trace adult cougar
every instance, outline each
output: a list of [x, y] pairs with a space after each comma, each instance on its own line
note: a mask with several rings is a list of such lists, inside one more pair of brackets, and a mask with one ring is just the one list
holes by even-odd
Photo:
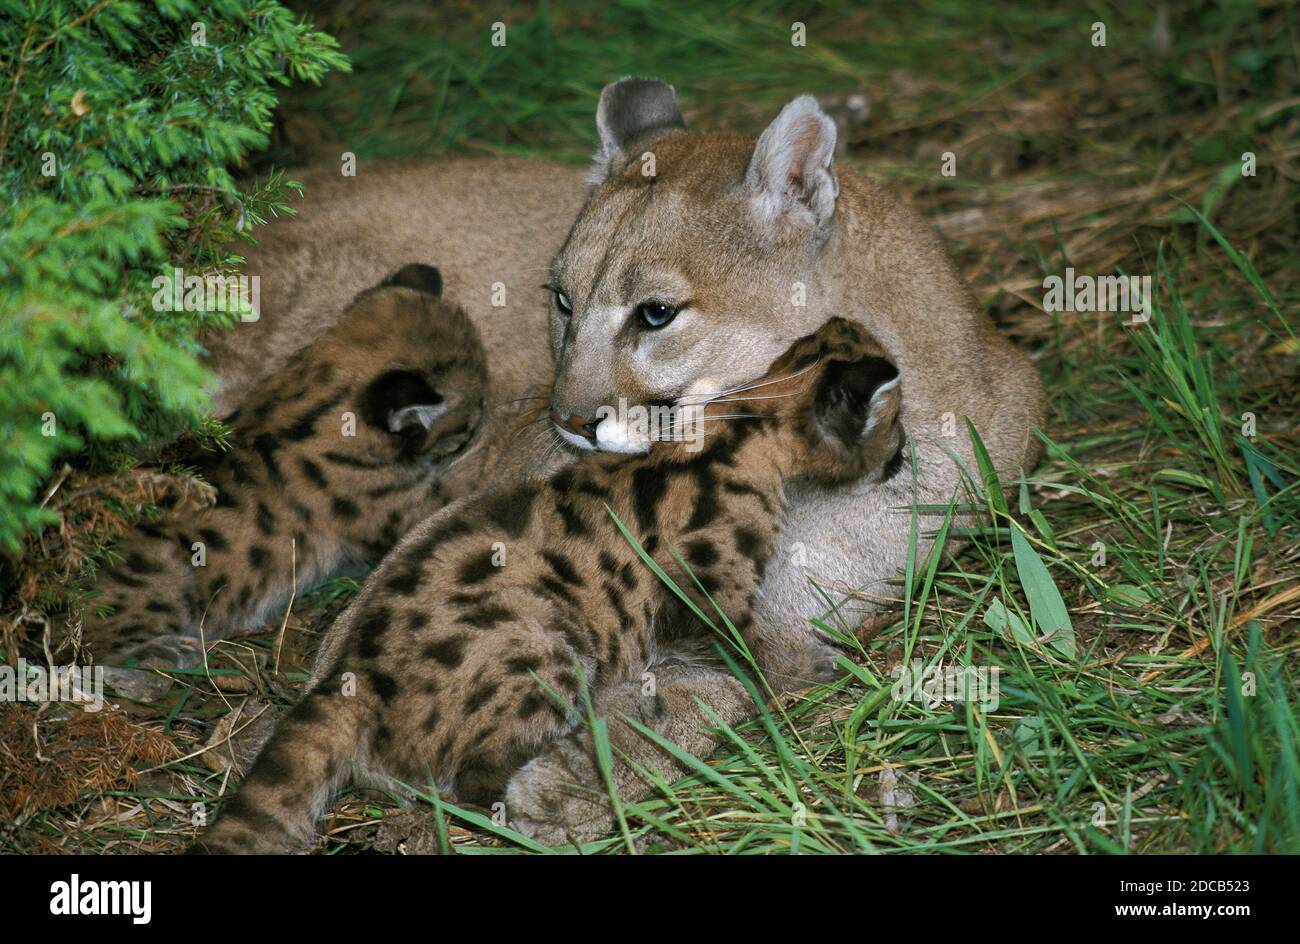
[[[671, 87], [657, 81], [627, 78], [604, 89], [597, 111], [599, 146], [588, 186], [577, 168], [517, 160], [464, 160], [368, 169], [363, 161], [355, 179], [324, 172], [304, 177], [309, 195], [299, 218], [269, 226], [246, 271], [263, 276], [263, 319], [230, 333], [215, 353], [224, 407], [236, 405], [241, 390], [327, 326], [347, 298], [406, 260], [437, 259], [449, 293], [463, 302], [483, 337], [491, 373], [488, 447], [447, 471], [446, 486], [472, 492], [487, 476], [527, 478], [569, 458], [552, 444], [558, 433], [572, 450], [644, 451], [649, 443], [610, 406], [695, 399], [758, 376], [789, 343], [838, 314], [867, 326], [900, 372], [908, 449], [899, 472], [881, 484], [807, 488], [793, 495], [782, 548], [768, 569], [756, 603], [756, 618], [808, 637], [803, 620], [825, 608], [809, 577], [832, 589], [861, 591], [856, 603], [897, 596], [886, 584], [906, 562], [911, 524], [906, 505], [949, 502], [962, 477], [956, 459], [973, 464], [966, 420], [978, 429], [997, 468], [1011, 476], [1038, 455], [1032, 428], [1042, 420], [1042, 389], [1034, 367], [980, 314], [931, 230], [915, 213], [868, 178], [832, 163], [835, 126], [807, 95], [790, 102], [759, 137], [686, 131]], [[580, 729], [527, 766], [509, 791], [520, 816], [576, 839], [605, 829], [607, 815], [592, 793], [565, 787], [591, 771], [589, 743]], [[656, 727], [694, 754], [713, 746], [697, 696], [734, 722], [746, 711], [728, 672], [689, 660], [658, 673]], [[672, 762], [620, 729], [619, 715], [643, 716], [639, 688], [628, 686], [596, 695], [597, 708], [609, 716], [612, 740], [671, 774]], [[553, 388], [537, 420], [521, 427], [516, 399], [538, 394], [553, 377]], [[541, 282], [550, 293], [549, 321]]]

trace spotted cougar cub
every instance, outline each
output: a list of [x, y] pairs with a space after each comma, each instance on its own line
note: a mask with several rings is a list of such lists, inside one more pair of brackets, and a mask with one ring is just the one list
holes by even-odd
[[349, 565], [375, 561], [419, 521], [445, 503], [438, 492], [439, 472], [471, 443], [479, 427], [486, 387], [485, 357], [475, 328], [459, 308], [440, 300], [440, 274], [431, 266], [409, 265], [357, 297], [337, 323], [246, 396], [240, 409], [229, 417], [231, 450], [200, 460], [204, 475], [219, 493], [215, 507], [190, 519], [141, 524], [117, 547], [122, 561], [97, 576], [98, 604], [112, 605], [110, 616], [86, 619], [81, 642], [118, 690], [137, 697], [153, 697], [166, 690], [166, 679], [131, 666], [172, 668], [196, 665], [202, 658], [200, 636], [209, 643], [245, 626], [257, 626], [298, 590]]
[[316, 819], [334, 787], [352, 781], [382, 784], [435, 782], [442, 794], [484, 805], [501, 797], [510, 775], [581, 718], [580, 688], [638, 678], [654, 662], [659, 641], [707, 631], [650, 571], [610, 521], [611, 510], [637, 534], [646, 552], [668, 568], [679, 550], [694, 576], [677, 581], [705, 613], [715, 613], [694, 582], [729, 616], [762, 666], [778, 665], [788, 646], [770, 647], [752, 616], [754, 594], [781, 536], [785, 482], [797, 479], [828, 483], [884, 474], [902, 447], [897, 372], [861, 326], [837, 317], [777, 358], [765, 379], [706, 405], [708, 432], [700, 450], [688, 442], [658, 442], [645, 456], [595, 454], [542, 481], [474, 495], [416, 529], [389, 555], [326, 637], [307, 691], [268, 742], [243, 785], [196, 849], [220, 853], [298, 850], [312, 839]]

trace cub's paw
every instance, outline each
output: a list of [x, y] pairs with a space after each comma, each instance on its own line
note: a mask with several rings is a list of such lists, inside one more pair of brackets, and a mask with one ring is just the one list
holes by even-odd
[[173, 680], [150, 670], [103, 666], [105, 684], [118, 694], [139, 702], [148, 702], [155, 701], [166, 695], [173, 685]]
[[201, 835], [180, 852], [184, 855], [283, 855], [302, 853], [306, 851], [296, 846], [283, 842], [263, 841], [257, 838], [244, 835], [227, 836]]
[[173, 634], [165, 634], [153, 638], [131, 651], [130, 655], [141, 666], [165, 669], [177, 669], [190, 668], [201, 663], [203, 659], [203, 649], [199, 641], [192, 637]]
[[180, 854], [189, 856], [198, 855], [233, 855], [240, 854], [241, 848], [219, 842], [198, 838], [182, 850]]
[[214, 772], [221, 773], [231, 770], [237, 778], [242, 778], [250, 768], [264, 745], [270, 738], [285, 711], [268, 702], [254, 702], [248, 699], [218, 722], [210, 735], [201, 758], [202, 763]]
[[507, 820], [513, 829], [547, 846], [558, 847], [589, 842], [609, 834], [614, 826], [614, 819], [594, 765], [569, 743], [561, 742], [517, 771], [507, 785], [505, 797]]
[[764, 668], [767, 681], [777, 693], [800, 691], [837, 680], [843, 674], [837, 666], [839, 654], [835, 648], [818, 640], [807, 640], [802, 642], [796, 651], [783, 653]]
[[114, 661], [134, 660], [140, 668], [128, 668], [117, 665], [103, 666], [105, 683], [120, 694], [138, 701], [152, 701], [164, 696], [172, 686], [172, 679], [151, 670], [185, 669], [201, 664], [204, 652], [198, 641], [188, 637], [168, 634], [160, 636], [118, 657]]

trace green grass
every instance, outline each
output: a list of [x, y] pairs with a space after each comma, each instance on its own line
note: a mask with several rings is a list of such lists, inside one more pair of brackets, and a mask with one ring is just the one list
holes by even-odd
[[[709, 759], [681, 757], [692, 773], [641, 802], [620, 802], [621, 828], [585, 852], [1300, 852], [1300, 747], [1295, 696], [1300, 608], [1300, 348], [1295, 341], [1300, 295], [1300, 102], [1300, 17], [1284, 4], [1169, 2], [1166, 35], [1144, 5], [1060, 4], [1045, 11], [940, 0], [925, 4], [831, 5], [807, 17], [808, 47], [790, 46], [790, 22], [773, 2], [514, 5], [490, 15], [460, 3], [433, 11], [365, 2], [331, 5], [317, 24], [339, 37], [356, 71], [289, 95], [271, 163], [335, 160], [344, 148], [364, 159], [455, 151], [531, 154], [583, 161], [595, 147], [592, 117], [598, 88], [624, 73], [654, 74], [675, 83], [691, 124], [757, 131], [788, 98], [809, 90], [834, 103], [857, 91], [871, 98], [871, 115], [844, 124], [845, 164], [876, 174], [912, 198], [937, 225], [983, 308], [1035, 355], [1050, 397], [1043, 462], [1021, 481], [991, 486], [991, 469], [974, 467], [963, 506], [915, 509], [914, 534], [940, 533], [958, 556], [914, 556], [901, 580], [907, 604], [895, 622], [864, 646], [848, 637], [841, 682], [769, 705], [753, 723], [722, 730], [723, 744]], [[1042, 312], [1042, 278], [1070, 267], [1093, 274], [1150, 274], [1157, 289], [1151, 321], [1128, 326], [1121, 315]], [[897, 699], [891, 670], [912, 661], [999, 670], [998, 705]], [[485, 816], [429, 794], [441, 849], [469, 853], [529, 852], [532, 846]], [[352, 797], [334, 811], [332, 850], [367, 849], [367, 827], [396, 807]], [[28, 823], [31, 832], [103, 848], [116, 837], [47, 815]], [[164, 816], [130, 838], [165, 845], [185, 836], [185, 819]], [[339, 580], [308, 596], [305, 607], [337, 605], [356, 585]], [[509, 25], [505, 49], [488, 44], [496, 17]], [[939, 176], [939, 156], [958, 154], [958, 176]], [[1107, 23], [1107, 48], [1090, 46], [1090, 25]], [[1257, 176], [1239, 174], [1244, 150], [1258, 154]], [[798, 615], [838, 632], [836, 613]]]

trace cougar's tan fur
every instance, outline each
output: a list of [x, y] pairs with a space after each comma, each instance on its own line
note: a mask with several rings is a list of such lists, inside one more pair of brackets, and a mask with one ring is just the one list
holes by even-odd
[[[810, 98], [795, 99], [758, 138], [684, 130], [667, 85], [627, 79], [605, 90], [598, 113], [599, 149], [591, 170], [540, 161], [473, 159], [377, 166], [362, 161], [354, 178], [327, 167], [301, 177], [308, 189], [298, 217], [268, 226], [246, 270], [262, 276], [262, 321], [237, 328], [214, 346], [221, 409], [233, 409], [248, 386], [329, 325], [349, 298], [403, 262], [435, 263], [483, 337], [491, 375], [485, 446], [448, 470], [444, 486], [459, 493], [540, 474], [571, 458], [546, 413], [590, 417], [597, 407], [698, 396], [759, 375], [788, 344], [837, 314], [865, 325], [901, 373], [902, 418], [909, 444], [901, 471], [882, 483], [812, 487], [793, 493], [782, 544], [755, 599], [755, 619], [789, 629], [793, 646], [809, 633], [802, 618], [825, 609], [809, 578], [854, 594], [845, 612], [898, 596], [889, 583], [907, 562], [912, 524], [907, 505], [948, 503], [961, 485], [961, 463], [975, 472], [967, 420], [979, 431], [997, 468], [1008, 476], [1035, 462], [1044, 395], [1035, 367], [981, 314], [930, 227], [902, 201], [853, 168], [833, 164], [834, 128]], [[576, 731], [525, 767], [511, 783], [515, 797], [531, 797], [549, 821], [535, 828], [570, 837], [598, 834], [610, 822], [596, 782], [576, 791], [565, 784], [592, 770], [590, 741]], [[658, 726], [691, 753], [712, 748], [711, 722], [697, 707], [701, 699], [728, 723], [750, 710], [729, 673], [691, 658], [660, 676], [660, 703], [678, 713]], [[596, 705], [612, 719], [642, 714], [644, 698], [628, 683], [596, 693]], [[651, 334], [634, 330], [635, 307], [651, 299], [681, 307], [671, 325]], [[652, 749], [636, 755], [643, 740], [611, 719], [611, 736], [631, 758], [674, 772]], [[636, 449], [626, 433], [607, 419], [595, 430], [601, 447]], [[646, 789], [621, 763], [614, 776], [624, 791]]]

